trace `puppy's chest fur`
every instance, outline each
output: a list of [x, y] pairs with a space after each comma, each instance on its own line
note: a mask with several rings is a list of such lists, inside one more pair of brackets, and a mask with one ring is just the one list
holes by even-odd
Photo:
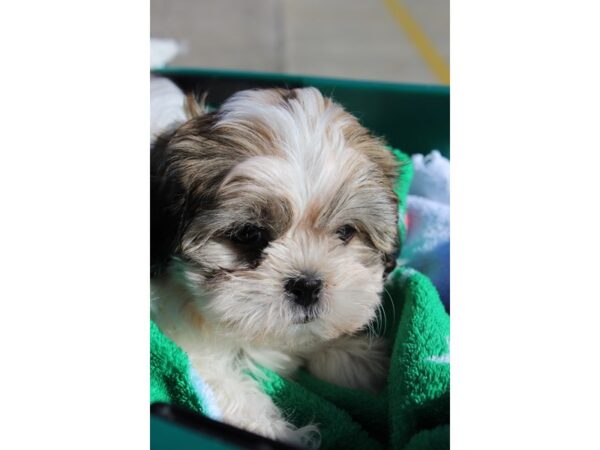
[[305, 363], [308, 356], [319, 349], [319, 345], [306, 346], [292, 350], [288, 348], [283, 348], [275, 343], [250, 343], [236, 336], [205, 319], [194, 305], [195, 300], [181, 283], [172, 278], [165, 277], [151, 281], [151, 310], [152, 318], [163, 332], [188, 354], [192, 363], [197, 362], [199, 366], [204, 366], [204, 362], [213, 364], [216, 371], [242, 370], [260, 371], [259, 366], [272, 370], [285, 377], [289, 377]]

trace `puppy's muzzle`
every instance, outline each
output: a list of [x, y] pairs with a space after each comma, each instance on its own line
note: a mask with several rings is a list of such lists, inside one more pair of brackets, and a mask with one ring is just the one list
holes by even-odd
[[306, 308], [318, 302], [321, 294], [323, 284], [321, 279], [313, 276], [301, 276], [296, 278], [288, 279], [285, 284], [285, 289], [291, 300], [297, 304]]

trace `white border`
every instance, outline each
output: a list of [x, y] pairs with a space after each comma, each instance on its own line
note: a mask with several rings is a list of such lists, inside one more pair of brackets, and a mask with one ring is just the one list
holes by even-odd
[[3, 62], [0, 99], [2, 129], [0, 190], [2, 194], [1, 271], [3, 280], [0, 337], [2, 344], [3, 421], [0, 448], [129, 449], [149, 448], [149, 327], [148, 318], [149, 200], [148, 159], [149, 90], [149, 2], [89, 1], [52, 1], [4, 2], [0, 8], [0, 38]]
[[451, 436], [453, 449], [563, 449], [600, 448], [600, 437], [597, 428], [600, 393], [598, 356], [600, 320], [599, 245], [600, 220], [598, 194], [600, 141], [598, 41], [598, 6], [592, 2], [484, 2], [453, 0], [451, 16], [452, 93], [451, 128], [452, 162], [452, 262], [452, 349]]

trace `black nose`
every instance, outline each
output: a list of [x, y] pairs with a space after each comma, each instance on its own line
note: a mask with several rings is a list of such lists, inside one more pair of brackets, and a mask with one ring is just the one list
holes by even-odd
[[289, 279], [285, 284], [285, 290], [291, 294], [291, 299], [296, 303], [302, 306], [307, 307], [317, 302], [318, 301], [322, 286], [322, 281], [318, 278], [302, 276], [297, 278]]

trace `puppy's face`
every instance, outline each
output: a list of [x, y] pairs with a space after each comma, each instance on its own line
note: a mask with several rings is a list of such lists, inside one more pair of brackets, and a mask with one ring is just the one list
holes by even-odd
[[166, 262], [171, 273], [181, 277], [194, 295], [197, 307], [204, 318], [224, 330], [249, 342], [261, 342], [300, 347], [360, 330], [372, 320], [379, 305], [386, 263], [392, 259], [397, 246], [397, 200], [392, 188], [397, 171], [395, 160], [387, 150], [338, 105], [323, 97], [316, 89], [246, 91], [236, 94], [216, 112], [194, 117], [161, 142], [153, 151], [152, 224], [152, 257], [157, 266]]

